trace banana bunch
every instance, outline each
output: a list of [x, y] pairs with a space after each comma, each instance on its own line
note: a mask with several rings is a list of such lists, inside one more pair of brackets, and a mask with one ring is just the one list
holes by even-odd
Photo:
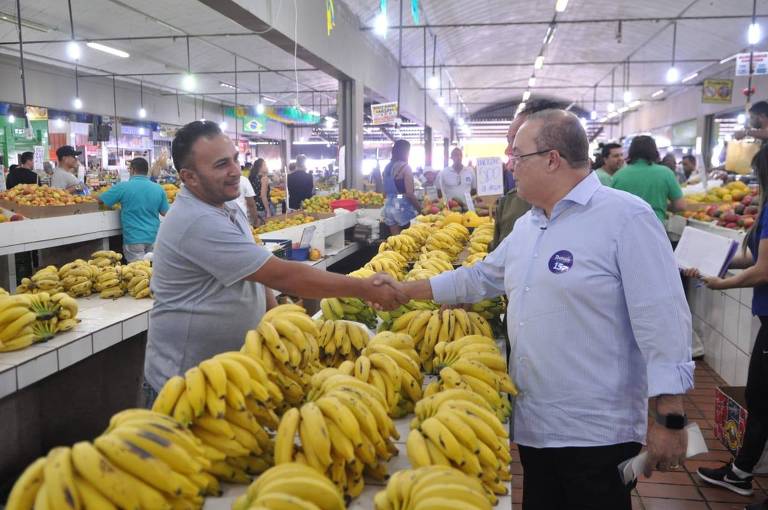
[[362, 324], [341, 320], [320, 321], [322, 325], [318, 324], [319, 332], [317, 343], [320, 350], [320, 362], [325, 367], [337, 367], [345, 360], [354, 360], [369, 342], [368, 330]]
[[33, 330], [33, 326], [37, 318], [37, 314], [31, 309], [31, 296], [26, 295], [0, 296], [0, 352], [12, 351], [27, 347], [33, 343], [35, 336]]
[[469, 335], [452, 342], [439, 342], [435, 347], [435, 359], [433, 363], [434, 370], [439, 370], [439, 379], [430, 383], [424, 392], [430, 395], [442, 389], [465, 389], [473, 391], [483, 398], [503, 422], [511, 411], [510, 402], [499, 393], [503, 392], [516, 395], [517, 389], [508, 374], [504, 357], [498, 349], [494, 339], [478, 335]]
[[207, 471], [218, 478], [233, 483], [248, 483], [253, 475], [260, 473], [272, 464], [273, 443], [265, 427], [276, 428], [279, 420], [273, 409], [284, 400], [280, 388], [272, 382], [261, 362], [242, 352], [224, 352], [186, 371], [185, 375], [171, 377], [159, 392], [151, 411], [168, 416], [185, 426], [189, 426], [191, 431], [206, 449], [216, 453]]
[[362, 323], [371, 328], [375, 327], [377, 323], [377, 316], [375, 311], [363, 301], [358, 298], [325, 298], [320, 301], [320, 305], [322, 312], [322, 317], [326, 320], [345, 320]]
[[387, 273], [400, 282], [404, 277], [405, 272], [404, 270], [407, 264], [404, 258], [400, 253], [392, 251], [386, 251], [377, 254], [367, 263], [362, 267], [369, 269], [375, 273], [382, 272]]
[[64, 509], [146, 509], [201, 508], [203, 503], [202, 494], [218, 494], [218, 481], [203, 470], [210, 462], [203, 448], [190, 432], [171, 419], [142, 409], [135, 409], [119, 413], [120, 423], [93, 442], [80, 442], [71, 447], [57, 447], [28, 466], [13, 486], [6, 506], [8, 510], [39, 508]]
[[470, 391], [455, 389], [444, 391], [424, 399], [416, 407], [416, 416], [411, 423], [411, 430], [407, 438], [406, 447], [408, 457], [414, 467], [438, 465], [453, 467], [481, 481], [487, 493], [506, 494], [508, 489], [504, 483], [511, 480], [508, 432], [495, 414]]
[[419, 246], [420, 247], [424, 245], [430, 234], [432, 229], [428, 224], [417, 223], [401, 231], [400, 235], [406, 235], [414, 239]]
[[494, 225], [491, 223], [486, 223], [475, 228], [469, 239], [469, 248], [470, 254], [481, 253], [487, 253], [489, 244], [492, 242], [494, 233]]
[[122, 254], [109, 250], [100, 250], [92, 253], [88, 263], [99, 268], [113, 267], [119, 265], [123, 257]]
[[419, 354], [420, 363], [424, 370], [431, 373], [433, 360], [434, 348], [439, 341], [448, 342], [469, 335], [483, 335], [493, 337], [492, 328], [485, 319], [475, 312], [467, 312], [460, 308], [442, 310], [413, 310], [406, 313], [393, 320], [390, 326], [390, 331], [406, 333], [412, 337]]
[[10, 295], [9, 294], [6, 290], [1, 287], [0, 288], [0, 297], [6, 296]]
[[[113, 266], [108, 265], [100, 268], [98, 274], [95, 279], [93, 290], [97, 291], [102, 299], [106, 299], [122, 297], [125, 292], [123, 286], [122, 271], [123, 267], [119, 265]], [[107, 260], [105, 257], [99, 260]]]
[[84, 259], [77, 259], [64, 265], [59, 269], [58, 274], [64, 288], [64, 291], [73, 297], [83, 297], [88, 296], [92, 293], [94, 281], [99, 273], [99, 269], [95, 266], [88, 264]]
[[390, 478], [385, 489], [377, 493], [374, 498], [374, 510], [490, 510], [497, 501], [496, 495], [489, 494], [478, 479], [467, 475], [456, 469], [441, 465], [428, 465], [423, 467], [398, 471]]
[[484, 260], [488, 253], [486, 252], [471, 252], [471, 254], [462, 262], [462, 266], [466, 267], [470, 267], [474, 265], [478, 262]]
[[454, 268], [452, 263], [437, 257], [432, 258], [422, 258], [414, 264], [414, 270], [423, 269], [439, 274], [448, 271], [452, 271]]
[[422, 388], [423, 376], [420, 370], [419, 357], [414, 347], [413, 339], [408, 335], [389, 332], [381, 332], [374, 337], [354, 362], [353, 374], [357, 379], [375, 386], [385, 397], [390, 416], [397, 418], [402, 417], [412, 412], [416, 403], [422, 398]]
[[265, 369], [276, 382], [285, 397], [284, 406], [292, 406], [302, 402], [311, 374], [319, 368], [319, 358], [320, 350], [317, 340], [319, 333], [316, 323], [307, 315], [303, 307], [293, 304], [282, 304], [268, 311], [255, 330], [248, 331], [241, 351], [262, 362]]
[[423, 251], [427, 252], [434, 251], [443, 251], [451, 256], [451, 260], [455, 260], [458, 255], [463, 251], [469, 237], [469, 232], [467, 228], [460, 224], [456, 223], [449, 223], [442, 228], [431, 234], [425, 243]]
[[140, 299], [152, 296], [149, 287], [152, 270], [150, 262], [141, 260], [132, 262], [122, 267], [122, 272], [121, 274], [125, 289], [130, 295], [136, 299]]
[[77, 315], [79, 310], [78, 304], [76, 300], [65, 292], [61, 292], [50, 296], [51, 303], [55, 306], [57, 323], [55, 333], [67, 331], [75, 327], [78, 323]]
[[388, 251], [393, 251], [397, 252], [408, 260], [413, 260], [421, 247], [418, 242], [413, 236], [401, 233], [401, 234], [390, 236], [384, 242], [380, 244], [378, 251], [380, 253]]
[[56, 293], [64, 290], [56, 266], [50, 265], [38, 271], [30, 278], [23, 278], [20, 285], [16, 288], [16, 294], [35, 294], [42, 292]]
[[[310, 465], [318, 471], [327, 475], [343, 492], [351, 497], [359, 496], [364, 487], [363, 476], [366, 475], [377, 480], [384, 480], [387, 475], [386, 462], [398, 453], [392, 439], [400, 438], [393, 421], [387, 414], [385, 397], [377, 388], [348, 374], [354, 370], [354, 364], [348, 360], [339, 369], [327, 368], [313, 375], [307, 402], [300, 408], [292, 408], [283, 415], [275, 440], [275, 465], [295, 461]], [[294, 445], [298, 434], [300, 446]]]
[[501, 314], [505, 313], [506, 309], [505, 299], [500, 296], [492, 299], [486, 299], [471, 305], [471, 311], [478, 313], [479, 315], [488, 320], [499, 319]]
[[313, 469], [304, 464], [296, 462], [287, 462], [273, 467], [266, 471], [254, 482], [249, 486], [246, 492], [235, 501], [232, 510], [246, 510], [251, 508], [266, 509], [317, 510], [344, 510], [346, 507], [341, 493], [333, 483]]

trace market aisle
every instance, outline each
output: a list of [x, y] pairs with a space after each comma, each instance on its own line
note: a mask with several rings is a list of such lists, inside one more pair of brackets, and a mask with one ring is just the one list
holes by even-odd
[[[714, 411], [714, 389], [719, 385], [723, 385], [724, 381], [704, 362], [697, 362], [695, 377], [696, 389], [685, 397], [686, 412], [691, 419], [699, 424], [706, 439], [710, 452], [686, 462], [685, 467], [673, 472], [663, 473], [655, 473], [651, 479], [642, 478], [633, 494], [633, 510], [742, 510], [745, 504], [761, 500], [768, 497], [768, 475], [755, 477], [755, 494], [750, 498], [737, 495], [724, 489], [715, 488], [705, 485], [695, 473], [699, 466], [719, 467], [723, 461], [730, 460], [730, 455], [713, 435]], [[523, 475], [516, 446], [513, 444], [513, 503], [517, 509], [522, 501], [522, 489]]]

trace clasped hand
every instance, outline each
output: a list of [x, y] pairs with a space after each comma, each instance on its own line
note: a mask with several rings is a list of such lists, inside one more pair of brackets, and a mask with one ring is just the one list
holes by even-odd
[[378, 309], [387, 310], [393, 310], [408, 302], [410, 298], [404, 291], [403, 286], [391, 276], [385, 273], [379, 273], [367, 279], [368, 285], [366, 299], [370, 305]]

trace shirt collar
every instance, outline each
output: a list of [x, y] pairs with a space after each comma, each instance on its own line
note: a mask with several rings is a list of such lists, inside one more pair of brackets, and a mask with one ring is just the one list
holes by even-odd
[[218, 214], [222, 214], [231, 217], [233, 213], [233, 206], [225, 202], [223, 208], [216, 207], [201, 200], [197, 197], [185, 186], [182, 186], [177, 196], [185, 200], [189, 200], [197, 207], [209, 208]]
[[[599, 179], [594, 172], [591, 172], [575, 186], [559, 201], [555, 205], [551, 213], [550, 221], [554, 219], [566, 209], [575, 204], [582, 205], [587, 204], [594, 194], [601, 186]], [[533, 207], [532, 212], [533, 216], [542, 221], [546, 221], [546, 217], [542, 208]]]

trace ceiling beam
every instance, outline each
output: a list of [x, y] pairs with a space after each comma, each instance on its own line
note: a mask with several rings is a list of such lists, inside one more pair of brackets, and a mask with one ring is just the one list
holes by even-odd
[[[466, 91], [501, 90], [528, 90], [529, 88], [533, 90], [554, 90], [577, 89], [586, 88], [590, 89], [597, 88], [611, 88], [611, 84], [605, 85], [582, 84], [580, 85], [558, 85], [527, 87], [529, 86], [490, 86], [474, 87], [462, 86], [456, 87], [463, 92]], [[661, 88], [673, 86], [678, 87], [697, 87], [700, 85], [692, 82], [685, 84], [680, 83], [674, 84], [631, 84], [626, 87], [630, 88]]]
[[[441, 64], [435, 67], [446, 68], [484, 68], [507, 67], [531, 67], [534, 62], [519, 62], [515, 63], [485, 63], [463, 64]], [[615, 61], [591, 61], [557, 62], [546, 62], [545, 66], [580, 66], [589, 65], [593, 66], [602, 65], [619, 65], [626, 64], [626, 60]], [[631, 64], [670, 64], [672, 59], [649, 59], [647, 60], [631, 60]], [[675, 63], [718, 63], [720, 59], [675, 59]], [[426, 67], [431, 69], [432, 65], [403, 65], [403, 69], [420, 69]]]
[[[130, 36], [121, 36], [91, 37], [85, 38], [81, 37], [62, 39], [43, 39], [24, 41], [24, 45], [33, 44], [65, 44], [73, 41], [85, 43], [90, 42], [118, 42], [123, 41], [127, 42], [157, 40], [179, 40], [203, 38], [221, 38], [244, 37], [255, 37], [259, 35], [251, 32], [236, 32], [234, 33], [209, 33], [205, 34], [173, 35]], [[17, 45], [19, 41], [2, 41], [0, 45]]]
[[[197, 96], [233, 96], [237, 93], [233, 92], [220, 92], [216, 91], [212, 92], [187, 92], [179, 91], [178, 95]], [[297, 91], [301, 94], [321, 93], [334, 94], [339, 91], [330, 89], [326, 90], [307, 89]], [[261, 90], [260, 95], [296, 94], [296, 89], [291, 90], [273, 91]], [[259, 95], [259, 92], [243, 91], [238, 91], [237, 96], [248, 95]], [[177, 95], [175, 91], [174, 93], [163, 93], [160, 95]]]
[[[148, 77], [177, 76], [186, 74], [186, 70], [183, 71], [134, 73], [106, 73], [102, 74], [96, 73], [78, 73], [78, 77], [110, 77], [114, 76], [119, 77]], [[272, 73], [294, 72], [294, 69], [288, 69], [251, 70], [237, 70], [236, 75], [249, 74]], [[234, 70], [202, 71], [195, 70], [191, 73], [195, 75], [218, 75], [235, 74]], [[305, 71], [310, 72], [323, 72], [318, 69], [295, 69], [299, 72]], [[283, 76], [283, 78], [290, 79], [292, 78]]]
[[[726, 20], [752, 20], [752, 15], [715, 15], [711, 16], [689, 16], [667, 17], [641, 17], [607, 18], [561, 19], [556, 20], [556, 24], [561, 25], [580, 24], [649, 22], [653, 23], [683, 21], [716, 21], [720, 22]], [[491, 22], [473, 22], [428, 24], [396, 25], [388, 26], [388, 30], [410, 29], [461, 28], [502, 27], [551, 25], [553, 22], [551, 18], [546, 20]], [[359, 30], [368, 31], [375, 30], [373, 26], [365, 25]], [[756, 18], [767, 18], [768, 15], [757, 15]]]

